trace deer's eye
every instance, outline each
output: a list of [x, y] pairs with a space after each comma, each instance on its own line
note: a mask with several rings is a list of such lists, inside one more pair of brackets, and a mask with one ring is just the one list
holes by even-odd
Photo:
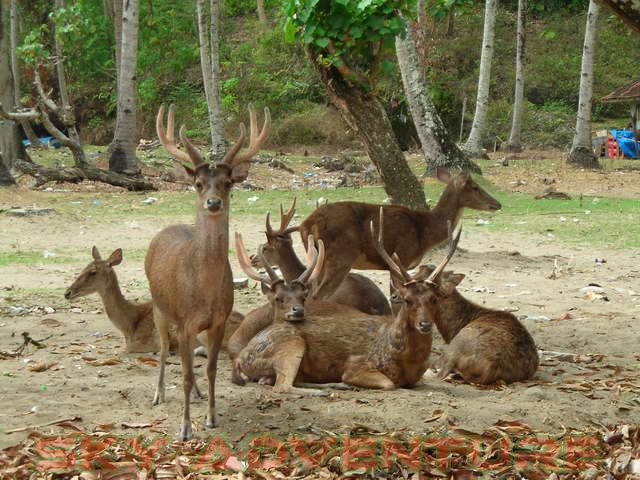
[[276, 301], [279, 304], [283, 304], [284, 302], [285, 301], [281, 298], [278, 298], [277, 296]]
[[435, 305], [437, 303], [437, 299], [438, 298], [434, 297], [432, 298], [431, 299], [431, 304]]
[[195, 187], [199, 190], [203, 189], [202, 188], [202, 182], [199, 180], [195, 182]]
[[94, 276], [96, 273], [96, 271], [90, 271], [88, 272], [89, 276]]
[[224, 182], [224, 186], [227, 188], [231, 188], [233, 184], [234, 183], [230, 180], [227, 180]]

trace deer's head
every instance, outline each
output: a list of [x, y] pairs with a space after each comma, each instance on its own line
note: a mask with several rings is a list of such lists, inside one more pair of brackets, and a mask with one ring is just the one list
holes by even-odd
[[249, 146], [245, 151], [239, 152], [246, 138], [246, 131], [244, 125], [240, 126], [241, 132], [237, 142], [226, 154], [222, 161], [214, 166], [204, 161], [198, 149], [194, 146], [186, 135], [184, 126], [180, 127], [179, 138], [187, 151], [180, 150], [177, 145], [174, 136], [175, 109], [171, 104], [168, 114], [166, 131], [164, 125], [164, 106], [161, 106], [156, 119], [156, 129], [160, 141], [168, 153], [172, 155], [185, 170], [188, 175], [192, 180], [198, 198], [197, 210], [208, 215], [217, 216], [228, 211], [230, 189], [234, 184], [243, 182], [247, 178], [250, 166], [250, 160], [259, 150], [269, 134], [271, 124], [269, 110], [265, 108], [265, 118], [262, 130], [258, 133], [256, 111], [249, 105], [250, 122]]
[[377, 236], [373, 222], [370, 223], [371, 232], [377, 251], [388, 265], [394, 290], [391, 301], [393, 311], [397, 319], [404, 320], [408, 329], [412, 329], [422, 334], [431, 334], [434, 323], [438, 324], [440, 311], [439, 304], [443, 293], [440, 289], [443, 271], [445, 267], [455, 252], [460, 236], [461, 231], [459, 226], [456, 233], [452, 232], [449, 224], [449, 250], [447, 256], [437, 267], [421, 266], [416, 274], [412, 276], [402, 264], [397, 254], [389, 255], [384, 248], [383, 238], [384, 210], [380, 207], [379, 220], [379, 228]]
[[[295, 196], [293, 202], [288, 212], [285, 214], [282, 204], [280, 207], [280, 225], [278, 229], [274, 230], [271, 224], [270, 217], [270, 213], [267, 213], [265, 224], [265, 233], [267, 241], [262, 247], [262, 257], [271, 265], [281, 265], [281, 253], [287, 249], [292, 249], [292, 244], [291, 231], [288, 227], [295, 214], [296, 199]], [[261, 259], [257, 254], [251, 257], [251, 264], [255, 267], [263, 267]]]
[[264, 257], [263, 246], [259, 246], [258, 257], [268, 275], [262, 275], [255, 271], [252, 265], [240, 234], [236, 233], [236, 250], [241, 269], [251, 278], [260, 282], [262, 291], [268, 298], [273, 309], [275, 321], [282, 321], [297, 322], [305, 319], [305, 304], [313, 283], [320, 273], [324, 260], [324, 246], [321, 240], [316, 251], [312, 236], [310, 236], [309, 245], [307, 267], [298, 278], [290, 282], [286, 282], [273, 270], [269, 261]]
[[114, 274], [113, 267], [122, 263], [123, 250], [119, 248], [113, 251], [111, 255], [105, 260], [102, 259], [97, 247], [93, 246], [92, 251], [93, 261], [87, 265], [72, 284], [66, 291], [64, 295], [66, 299], [71, 299], [102, 291], [108, 286]]
[[436, 178], [457, 194], [459, 201], [459, 206], [477, 210], [488, 211], [496, 211], [501, 209], [501, 204], [480, 186], [478, 183], [474, 181], [469, 172], [462, 172], [454, 177], [446, 168], [437, 167], [436, 172]]

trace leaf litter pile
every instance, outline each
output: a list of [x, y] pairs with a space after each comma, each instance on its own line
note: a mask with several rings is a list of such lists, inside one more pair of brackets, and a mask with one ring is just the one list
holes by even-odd
[[186, 442], [171, 441], [166, 435], [154, 437], [133, 436], [127, 437], [113, 435], [100, 426], [92, 433], [73, 423], [82, 420], [77, 417], [56, 423], [64, 431], [45, 435], [34, 431], [25, 441], [0, 451], [0, 479], [66, 479], [91, 480], [228, 478], [232, 479], [255, 478], [270, 480], [284, 478], [311, 479], [332, 479], [358, 477], [419, 479], [434, 478], [468, 479], [488, 475], [495, 478], [567, 479], [578, 478], [640, 479], [640, 424], [612, 426], [605, 430], [567, 431], [554, 435], [538, 433], [522, 422], [500, 421], [480, 434], [449, 425], [419, 437], [408, 437], [399, 432], [381, 432], [360, 425], [337, 433], [310, 426], [301, 429], [300, 434], [282, 439], [262, 436], [252, 439], [242, 451], [235, 449], [220, 436]]

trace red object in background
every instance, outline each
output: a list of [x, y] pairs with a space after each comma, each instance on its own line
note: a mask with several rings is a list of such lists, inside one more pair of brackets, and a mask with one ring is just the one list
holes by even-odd
[[617, 159], [620, 153], [618, 144], [611, 134], [608, 134], [607, 141], [608, 148], [607, 149], [607, 157], [611, 159]]

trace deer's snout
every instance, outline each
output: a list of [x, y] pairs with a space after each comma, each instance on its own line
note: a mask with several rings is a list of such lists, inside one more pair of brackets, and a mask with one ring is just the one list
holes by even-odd
[[305, 311], [303, 306], [301, 305], [296, 305], [292, 307], [290, 311], [287, 315], [287, 320], [290, 321], [297, 321], [304, 320], [305, 316]]
[[64, 294], [64, 297], [67, 299], [71, 299], [72, 295], [72, 291], [69, 287]]
[[418, 328], [421, 334], [427, 334], [431, 333], [432, 329], [432, 323], [427, 321], [422, 321], [418, 323]]
[[207, 198], [205, 202], [205, 208], [209, 210], [210, 212], [214, 213], [218, 212], [222, 209], [223, 203], [222, 199], [215, 197], [211, 197], [213, 198]]

